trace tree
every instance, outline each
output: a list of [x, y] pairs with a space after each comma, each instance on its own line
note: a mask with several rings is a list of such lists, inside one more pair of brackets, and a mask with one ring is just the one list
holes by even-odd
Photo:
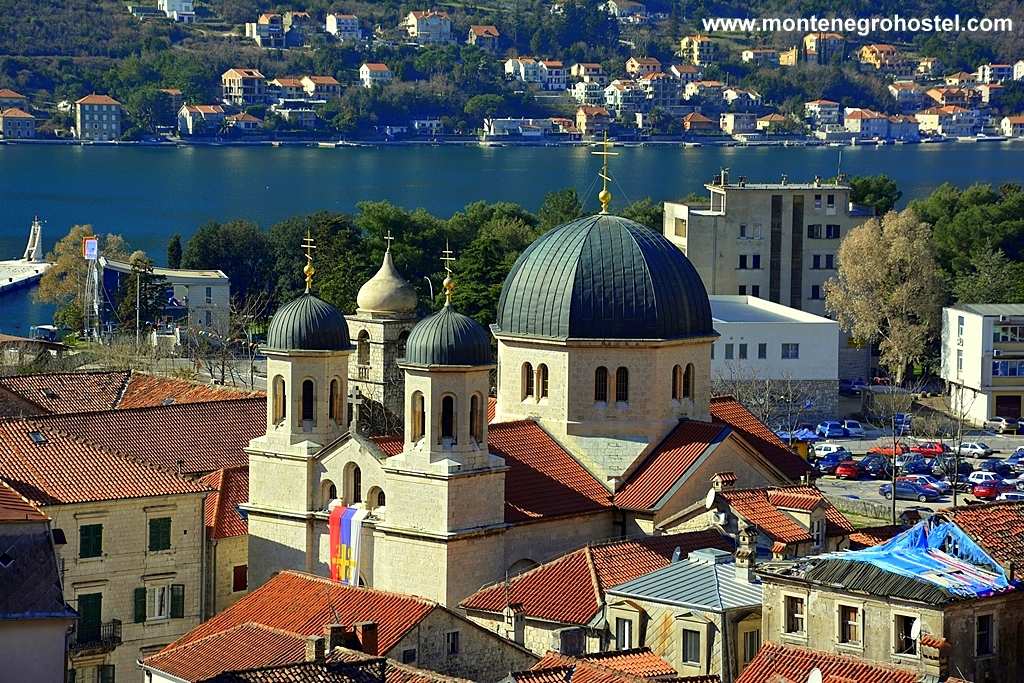
[[664, 213], [663, 204], [653, 202], [649, 197], [634, 202], [623, 208], [619, 215], [623, 217], [634, 221], [657, 232], [661, 232], [663, 228]]
[[863, 176], [855, 177], [850, 180], [851, 189], [851, 202], [872, 207], [876, 215], [881, 216], [894, 209], [896, 203], [901, 198], [903, 193], [898, 188], [894, 180], [883, 174], [875, 176]]
[[850, 231], [838, 249], [838, 276], [826, 282], [826, 306], [844, 330], [860, 341], [878, 343], [881, 363], [890, 371], [898, 386], [902, 383], [907, 368], [924, 357], [938, 330], [940, 308], [944, 300], [943, 281], [932, 251], [930, 226], [920, 221], [914, 211], [909, 209], [902, 212], [890, 212], [880, 219], [874, 218]]
[[791, 435], [796, 430], [807, 412], [825, 400], [821, 389], [812, 381], [798, 379], [787, 373], [780, 377], [763, 376], [755, 370], [744, 368], [735, 363], [728, 363], [723, 373], [715, 376], [712, 383], [712, 390], [714, 395], [730, 395], [742, 404], [763, 423], [769, 425], [778, 425], [782, 431]]
[[180, 234], [176, 233], [171, 236], [168, 244], [167, 253], [167, 266], [172, 269], [177, 269], [181, 267], [182, 259], [182, 242]]
[[197, 269], [220, 269], [230, 278], [232, 291], [243, 302], [252, 293], [268, 291], [272, 288], [273, 261], [267, 235], [252, 222], [240, 220], [225, 223], [209, 222], [200, 227], [187, 243], [182, 259], [182, 267]]
[[954, 281], [953, 290], [954, 297], [958, 303], [980, 304], [987, 303], [1024, 303], [1024, 264], [1010, 261], [1002, 250], [989, 248], [975, 253], [971, 258], [970, 271], [958, 275]]
[[471, 97], [466, 103], [463, 110], [466, 116], [476, 121], [482, 121], [487, 118], [492, 118], [505, 111], [506, 111], [505, 99], [499, 95], [491, 94], [483, 94]]
[[154, 275], [152, 261], [143, 251], [135, 251], [127, 258], [133, 272], [121, 276], [120, 285], [114, 294], [114, 311], [123, 331], [127, 332], [136, 328], [136, 321], [140, 322], [139, 331], [144, 331], [160, 317], [167, 303], [167, 289], [165, 277]]
[[547, 193], [538, 211], [537, 216], [541, 232], [546, 231], [582, 216], [582, 204], [577, 193], [573, 187]]

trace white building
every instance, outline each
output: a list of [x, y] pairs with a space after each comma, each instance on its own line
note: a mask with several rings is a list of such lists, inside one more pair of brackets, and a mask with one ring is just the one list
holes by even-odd
[[411, 11], [402, 23], [409, 37], [419, 44], [442, 44], [452, 42], [451, 20], [446, 12], [442, 11], [428, 10], [430, 11]]
[[218, 134], [221, 125], [225, 119], [225, 109], [219, 105], [198, 105], [184, 104], [177, 113], [177, 126], [179, 135], [196, 135], [200, 134], [213, 135]]
[[574, 84], [571, 90], [571, 94], [576, 101], [582, 105], [603, 105], [605, 101], [604, 88], [606, 87], [596, 80], [583, 80]]
[[978, 83], [986, 84], [993, 83], [999, 83], [1014, 79], [1014, 65], [1008, 64], [990, 64], [980, 65], [977, 70], [976, 77]]
[[1015, 116], [1008, 116], [1001, 119], [1000, 124], [1000, 130], [1002, 134], [1008, 137], [1024, 137], [1024, 115], [1017, 115]]
[[540, 137], [555, 132], [554, 122], [549, 118], [486, 118], [484, 122], [484, 131], [487, 136], [510, 136]]
[[946, 381], [952, 410], [974, 424], [980, 424], [992, 417], [1018, 418], [1022, 416], [1022, 399], [1024, 395], [1024, 304], [961, 304], [943, 309], [942, 330], [941, 376]]
[[195, 19], [193, 0], [157, 0], [157, 8], [164, 13], [167, 17], [179, 22], [188, 23], [193, 23]]
[[834, 101], [822, 99], [805, 102], [804, 106], [805, 118], [809, 119], [816, 127], [832, 124], [838, 124], [842, 123], [842, 111], [839, 103]]
[[382, 86], [392, 81], [392, 73], [386, 64], [380, 63], [364, 63], [360, 68], [360, 81], [365, 88], [371, 88], [376, 85]]
[[525, 56], [521, 57], [514, 57], [505, 61], [504, 66], [506, 76], [523, 83], [540, 83], [539, 63], [531, 57]]
[[121, 136], [122, 105], [117, 101], [106, 95], [91, 94], [76, 101], [76, 124], [75, 129], [76, 137], [83, 140], [104, 141], [115, 140]]
[[720, 115], [719, 126], [724, 133], [731, 135], [748, 134], [756, 132], [757, 124], [757, 118], [756, 114], [747, 112], [727, 112]]
[[550, 91], [561, 91], [566, 89], [566, 69], [562, 61], [555, 60], [540, 60], [538, 63], [538, 73], [543, 89]]
[[1013, 80], [1024, 80], [1024, 58], [1014, 63], [1013, 68]]
[[362, 39], [362, 34], [357, 16], [350, 14], [336, 14], [332, 13], [327, 15], [325, 23], [325, 28], [326, 32], [336, 36], [339, 41], [351, 40], [357, 41]]

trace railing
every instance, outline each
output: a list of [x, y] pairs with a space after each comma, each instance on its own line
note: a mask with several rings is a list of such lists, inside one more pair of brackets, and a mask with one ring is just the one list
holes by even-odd
[[78, 624], [70, 639], [70, 649], [77, 650], [113, 649], [122, 643], [122, 624], [120, 620], [115, 619], [110, 621], [94, 624]]
[[370, 373], [370, 365], [359, 365], [357, 375], [358, 373], [358, 379], [363, 380], [369, 379]]

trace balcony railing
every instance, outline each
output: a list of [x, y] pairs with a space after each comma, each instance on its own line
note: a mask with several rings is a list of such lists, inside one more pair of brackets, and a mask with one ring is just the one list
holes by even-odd
[[110, 621], [94, 624], [78, 624], [70, 639], [70, 648], [75, 651], [90, 650], [108, 650], [116, 647], [122, 643], [122, 624], [120, 620], [115, 619]]
[[359, 380], [365, 380], [369, 379], [370, 375], [370, 365], [358, 365], [357, 375]]

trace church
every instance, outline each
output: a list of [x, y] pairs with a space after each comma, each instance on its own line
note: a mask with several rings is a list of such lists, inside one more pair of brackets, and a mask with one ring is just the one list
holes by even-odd
[[[278, 310], [270, 323], [266, 345], [268, 388], [266, 432], [249, 443], [250, 496], [243, 509], [248, 518], [250, 585], [258, 586], [279, 570], [296, 569], [328, 576], [343, 562], [354, 583], [426, 597], [451, 607], [481, 588], [593, 541], [669, 532], [687, 509], [705, 498], [715, 473], [736, 473], [738, 488], [792, 484], [806, 475], [807, 465], [732, 398], [711, 398], [711, 345], [716, 337], [706, 288], [688, 258], [660, 234], [608, 212], [611, 194], [601, 191], [602, 212], [569, 222], [544, 234], [524, 251], [505, 280], [495, 319], [489, 330], [453, 307], [451, 270], [444, 282], [446, 304], [433, 315], [416, 321], [416, 291], [399, 275], [388, 248], [379, 272], [360, 289], [356, 314], [347, 316], [313, 294], [313, 265], [307, 249], [307, 291]], [[401, 418], [401, 427], [388, 435], [366, 436], [353, 428], [347, 398], [352, 388]], [[340, 506], [357, 512], [349, 541], [359, 552], [340, 559], [332, 548], [331, 513]]]

